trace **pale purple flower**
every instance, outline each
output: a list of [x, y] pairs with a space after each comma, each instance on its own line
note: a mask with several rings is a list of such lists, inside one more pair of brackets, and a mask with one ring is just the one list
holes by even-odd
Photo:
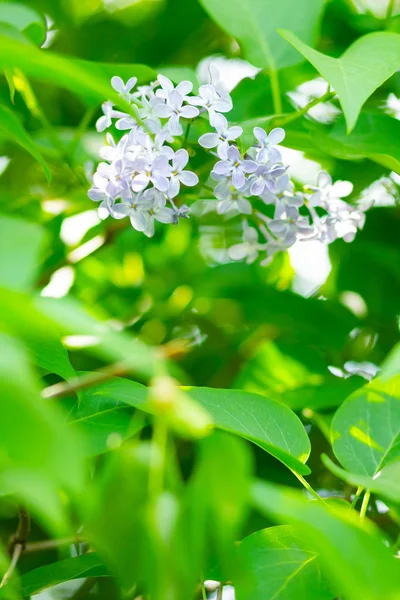
[[210, 115], [217, 113], [215, 112], [222, 113], [229, 112], [232, 108], [232, 101], [229, 95], [225, 94], [222, 96], [218, 93], [214, 86], [210, 84], [200, 86], [199, 91], [199, 95], [188, 98], [188, 102], [191, 104], [202, 107], [208, 111]]
[[137, 77], [132, 77], [128, 80], [126, 84], [124, 82], [122, 78], [118, 76], [114, 76], [111, 80], [111, 84], [114, 90], [118, 92], [125, 100], [129, 102], [131, 98], [131, 92], [135, 86], [137, 82]]
[[193, 87], [192, 82], [188, 81], [181, 81], [175, 88], [171, 80], [164, 76], [160, 74], [157, 77], [157, 78], [161, 88], [156, 91], [156, 96], [165, 100], [168, 102], [173, 91], [177, 91], [185, 102], [187, 99], [187, 95], [192, 91]]
[[122, 217], [129, 216], [132, 225], [137, 231], [144, 232], [148, 229], [150, 222], [150, 214], [149, 212], [154, 203], [154, 199], [152, 195], [147, 193], [151, 190], [146, 190], [146, 192], [140, 192], [137, 194], [133, 194], [130, 200], [126, 200], [114, 206], [114, 212], [118, 214]]
[[309, 223], [308, 219], [299, 215], [297, 208], [293, 207], [288, 207], [284, 216], [279, 219], [274, 219], [270, 221], [268, 225], [271, 232], [275, 234], [277, 238], [281, 239], [286, 247], [289, 247], [295, 243], [298, 233], [304, 235], [311, 235], [315, 229]]
[[132, 188], [134, 192], [137, 192], [145, 189], [150, 182], [159, 190], [163, 192], [167, 192], [169, 185], [169, 178], [171, 171], [168, 159], [165, 155], [160, 155], [152, 160], [151, 156], [146, 155], [138, 158], [133, 162], [133, 169], [139, 173], [132, 179]]
[[168, 195], [171, 199], [178, 195], [180, 188], [180, 183], [190, 187], [197, 185], [199, 180], [197, 175], [190, 171], [185, 171], [184, 168], [187, 164], [189, 160], [188, 152], [184, 149], [180, 149], [175, 154], [172, 160], [172, 166], [170, 178], [170, 183], [168, 191]]
[[285, 131], [281, 128], [274, 128], [268, 135], [265, 130], [259, 127], [256, 127], [252, 130], [258, 142], [257, 147], [257, 159], [261, 162], [269, 161], [274, 163], [282, 161], [282, 158], [280, 153], [275, 146], [282, 142], [285, 137]]
[[350, 195], [353, 189], [353, 184], [348, 181], [337, 181], [332, 184], [332, 178], [326, 171], [322, 171], [318, 174], [317, 183], [317, 187], [315, 192], [309, 200], [310, 206], [321, 206], [329, 211], [329, 205], [336, 202], [349, 195]]
[[270, 165], [260, 165], [257, 170], [253, 179], [250, 190], [252, 195], [256, 196], [260, 196], [266, 191], [272, 192], [276, 191], [276, 180], [284, 174], [286, 170], [286, 168], [282, 166], [278, 166], [272, 167], [272, 169]]
[[222, 160], [216, 163], [213, 170], [217, 175], [222, 175], [231, 177], [233, 186], [237, 189], [242, 188], [246, 182], [245, 173], [254, 173], [257, 169], [258, 166], [256, 162], [251, 160], [242, 160], [238, 148], [234, 146], [230, 146], [227, 151], [225, 160]]
[[184, 118], [191, 119], [196, 117], [199, 113], [198, 109], [193, 106], [183, 105], [183, 98], [178, 91], [174, 90], [169, 94], [167, 102], [165, 105], [159, 97], [160, 103], [155, 108], [155, 112], [159, 118], [169, 118], [168, 125], [171, 135], [181, 135], [183, 132], [182, 126], [180, 122], [180, 118]]
[[253, 262], [257, 259], [259, 251], [265, 249], [266, 245], [259, 243], [257, 230], [255, 228], [247, 226], [244, 230], [243, 235], [243, 242], [235, 245], [228, 249], [228, 255], [233, 260], [243, 260], [245, 257], [248, 264]]
[[201, 146], [208, 149], [216, 147], [218, 151], [227, 152], [229, 145], [229, 141], [235, 140], [242, 135], [243, 131], [240, 126], [236, 126], [228, 127], [228, 122], [224, 115], [216, 113], [210, 117], [210, 124], [216, 129], [216, 133], [207, 133], [201, 136], [198, 141]]
[[98, 132], [102, 132], [106, 129], [112, 125], [112, 119], [121, 117], [126, 114], [119, 111], [113, 109], [114, 104], [110, 101], [106, 101], [101, 107], [103, 112], [103, 116], [98, 119], [96, 123], [96, 129]]

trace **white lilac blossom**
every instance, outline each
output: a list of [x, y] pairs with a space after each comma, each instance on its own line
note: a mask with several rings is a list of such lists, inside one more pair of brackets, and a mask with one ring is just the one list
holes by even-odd
[[227, 150], [224, 149], [220, 150], [219, 156], [224, 159], [217, 162], [214, 167], [214, 173], [218, 175], [222, 175], [232, 180], [232, 186], [238, 190], [244, 186], [246, 182], [246, 174], [253, 173], [257, 170], [258, 166], [256, 162], [251, 160], [242, 159], [239, 150], [236, 146], [229, 146]]
[[242, 135], [243, 131], [240, 126], [235, 126], [229, 127], [227, 119], [224, 115], [216, 113], [210, 117], [210, 124], [216, 129], [216, 133], [206, 133], [199, 138], [199, 144], [204, 148], [209, 149], [217, 147], [217, 152], [219, 153], [226, 154], [229, 146], [229, 142], [233, 141]]
[[[333, 182], [331, 176], [323, 170], [319, 175], [315, 186], [298, 187], [291, 181], [279, 147], [285, 136], [285, 131], [280, 127], [267, 131], [260, 127], [253, 128], [254, 140], [250, 146], [244, 144], [241, 126], [230, 123], [225, 114], [232, 109], [232, 100], [214, 68], [210, 67], [211, 83], [200, 86], [198, 96], [192, 95], [193, 84], [186, 80], [176, 85], [165, 76], [159, 74], [157, 81], [145, 86], [136, 87], [136, 78], [132, 77], [126, 83], [118, 76], [112, 77], [111, 86], [132, 109], [123, 113], [110, 100], [102, 104], [103, 114], [95, 124], [99, 133], [115, 126], [115, 138], [108, 130], [105, 145], [100, 148], [101, 160], [92, 178], [93, 183], [88, 193], [90, 199], [99, 204], [99, 216], [120, 219], [128, 217], [134, 229], [150, 237], [154, 234], [156, 223], [177, 225], [180, 219], [189, 217], [190, 210], [185, 201], [185, 189], [200, 186], [198, 176], [189, 166], [189, 159], [202, 147], [209, 151], [210, 162], [209, 169], [197, 193], [204, 203], [208, 201], [200, 194], [203, 189], [211, 189], [213, 208], [226, 219], [241, 219], [242, 236], [226, 250], [229, 259], [253, 262], [261, 255], [261, 265], [268, 264], [276, 253], [284, 251], [299, 240], [305, 242], [310, 239], [330, 243], [339, 238], [349, 243], [365, 223], [365, 212], [372, 203], [350, 203], [345, 200], [353, 191], [352, 183], [344, 181]], [[202, 134], [195, 144], [188, 137], [191, 121], [198, 118], [202, 126]]]
[[180, 183], [190, 187], [197, 185], [199, 180], [197, 175], [193, 172], [184, 170], [184, 168], [187, 164], [189, 160], [188, 152], [184, 149], [181, 149], [177, 151], [172, 159], [172, 166], [168, 194], [169, 198], [173, 198], [177, 196], [180, 190]]
[[276, 146], [284, 140], [285, 136], [285, 131], [281, 128], [274, 128], [268, 135], [265, 130], [259, 127], [254, 127], [254, 134], [258, 142], [257, 146], [257, 152], [256, 156], [258, 161], [262, 163], [269, 161], [276, 163], [281, 162], [282, 158], [280, 153]]

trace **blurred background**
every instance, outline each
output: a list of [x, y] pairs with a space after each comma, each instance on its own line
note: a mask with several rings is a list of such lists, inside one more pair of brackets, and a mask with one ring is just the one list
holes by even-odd
[[[175, 375], [184, 384], [252, 390], [284, 402], [302, 416], [312, 439], [313, 485], [329, 491], [334, 477], [323, 470], [318, 456], [329, 449], [325, 438], [331, 414], [344, 398], [376, 373], [398, 341], [400, 282], [400, 239], [399, 174], [369, 158], [338, 156], [335, 147], [314, 142], [317, 137], [333, 130], [340, 113], [337, 102], [320, 105], [288, 133], [284, 156], [294, 180], [314, 185], [320, 168], [328, 170], [334, 179], [350, 180], [355, 185], [351, 201], [362, 198], [374, 201], [364, 228], [351, 245], [339, 240], [328, 248], [317, 242], [297, 243], [289, 252], [277, 255], [268, 267], [230, 262], [226, 250], [238, 236], [239, 225], [213, 213], [213, 200], [186, 195], [184, 201], [192, 207], [192, 216], [175, 227], [158, 227], [151, 241], [132, 229], [128, 221], [101, 221], [86, 193], [104, 135], [96, 133], [94, 123], [101, 113], [98, 104], [86, 105], [78, 95], [55, 86], [21, 80], [14, 99], [15, 109], [53, 171], [50, 185], [32, 156], [0, 134], [0, 209], [2, 214], [44, 224], [47, 234], [35, 289], [44, 296], [59, 298], [70, 295], [82, 301], [98, 317], [152, 345], [176, 344]], [[33, 0], [19, 3], [45, 15], [46, 22], [29, 25], [43, 48], [78, 59], [106, 63], [145, 64], [177, 81], [188, 78], [198, 84], [206, 80], [209, 61], [215, 63], [234, 100], [231, 121], [243, 121], [271, 114], [272, 104], [268, 77], [243, 59], [237, 42], [221, 30], [196, 0]], [[360, 35], [385, 28], [387, 0], [328, 0], [321, 25], [318, 49], [337, 57]], [[308, 63], [280, 71], [285, 112], [302, 106], [325, 91], [326, 85]], [[394, 121], [400, 118], [400, 78], [397, 72], [367, 103], [371, 114], [389, 114]], [[84, 351], [85, 340], [75, 337], [65, 340], [74, 369], [87, 372], [103, 365]], [[258, 473], [283, 482], [292, 477], [278, 462], [256, 447]], [[400, 33], [400, 1], [395, 0], [390, 28]], [[10, 104], [10, 93], [6, 78], [0, 80], [0, 101]], [[46, 131], [47, 123], [57, 133], [61, 146]], [[57, 376], [44, 374], [47, 384], [57, 381]], [[0, 15], [7, 10], [6, 3], [0, 2]]]

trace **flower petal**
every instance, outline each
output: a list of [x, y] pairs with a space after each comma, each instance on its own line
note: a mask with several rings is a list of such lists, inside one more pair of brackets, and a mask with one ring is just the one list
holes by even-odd
[[213, 148], [219, 144], [219, 136], [215, 133], [206, 133], [201, 136], [198, 141], [200, 145], [201, 146], [208, 149]]
[[183, 149], [178, 150], [175, 154], [172, 162], [174, 171], [180, 171], [185, 167], [189, 160], [189, 156], [187, 150], [182, 148]]
[[194, 186], [198, 184], [199, 180], [198, 176], [193, 172], [189, 171], [182, 171], [179, 177], [181, 182], [185, 185], [190, 187]]
[[274, 145], [276, 145], [280, 143], [284, 140], [285, 136], [285, 132], [283, 128], [275, 128], [269, 133], [268, 138], [268, 142]]

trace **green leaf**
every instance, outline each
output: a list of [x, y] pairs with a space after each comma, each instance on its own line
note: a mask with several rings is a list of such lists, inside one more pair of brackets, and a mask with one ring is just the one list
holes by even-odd
[[320, 130], [310, 133], [316, 145], [323, 151], [337, 158], [345, 160], [356, 160], [367, 158], [395, 172], [400, 173], [400, 152], [398, 141], [400, 134], [400, 122], [392, 117], [385, 115], [361, 113], [354, 129], [349, 136], [347, 133], [345, 123], [343, 119], [338, 120], [332, 128], [329, 135]]
[[28, 222], [18, 218], [2, 215], [0, 215], [0, 286], [15, 290], [27, 290], [31, 288], [34, 282], [39, 265], [39, 259], [44, 239], [44, 231], [40, 225]]
[[400, 459], [384, 467], [373, 477], [349, 472], [336, 465], [327, 455], [323, 454], [321, 457], [323, 463], [332, 473], [349, 484], [356, 486], [360, 486], [383, 497], [388, 499], [393, 502], [400, 503]]
[[393, 556], [390, 549], [384, 545], [381, 535], [372, 523], [366, 519], [360, 519], [359, 514], [339, 504], [307, 500], [302, 493], [286, 488], [259, 481], [252, 487], [252, 497], [255, 507], [275, 520], [291, 523], [297, 526], [302, 537], [320, 556], [323, 566], [323, 571], [330, 579], [334, 588], [339, 590], [338, 595], [349, 600], [375, 600], [380, 597], [389, 600], [397, 600], [400, 581], [400, 565]]
[[5, 106], [0, 104], [0, 129], [8, 138], [17, 143], [33, 156], [42, 167], [45, 173], [47, 180], [50, 182], [51, 177], [49, 168], [42, 156], [36, 145], [28, 133], [24, 128], [14, 111]]
[[[85, 439], [88, 455], [96, 455], [105, 452], [111, 448], [113, 440], [123, 440], [139, 431], [145, 423], [133, 420], [133, 408], [110, 395], [103, 388], [104, 384], [79, 391], [79, 400], [67, 398], [60, 402], [67, 415], [66, 422], [73, 430], [77, 430]], [[132, 381], [130, 387], [132, 396], [139, 395], [139, 401], [147, 394], [147, 388], [140, 384]]]
[[346, 469], [354, 473], [372, 476], [376, 475], [385, 465], [400, 457], [400, 375], [383, 382], [377, 379], [352, 394], [337, 411], [332, 422], [332, 433], [333, 449], [336, 457]]
[[278, 3], [274, 0], [232, 0], [228, 3], [224, 0], [201, 0], [201, 4], [210, 15], [224, 30], [238, 41], [242, 47], [245, 58], [256, 66], [274, 71], [299, 63], [299, 58], [287, 44], [278, 36], [277, 29], [281, 27], [289, 28], [309, 43], [313, 44], [325, 0], [296, 0], [295, 4], [292, 0], [282, 0]]
[[[19, 583], [21, 596], [26, 597], [33, 595], [63, 582], [86, 577], [108, 577], [112, 575], [95, 551], [90, 553], [66, 559], [37, 568], [22, 575]], [[7, 588], [0, 589], [0, 598], [6, 597]]]
[[313, 348], [305, 345], [281, 344], [270, 341], [265, 341], [258, 347], [254, 353], [244, 365], [234, 383], [234, 387], [264, 395], [274, 400], [282, 402], [294, 410], [309, 408], [316, 410], [338, 406], [355, 390], [365, 383], [364, 379], [357, 377], [342, 379], [334, 376], [328, 370], [328, 365], [320, 353]]
[[[188, 489], [187, 503], [188, 521], [185, 526], [186, 534], [193, 543], [193, 554], [203, 572], [205, 567], [211, 564], [218, 565], [218, 578], [224, 580], [241, 579], [241, 566], [239, 559], [236, 540], [242, 536], [241, 531], [248, 515], [248, 500], [253, 468], [252, 456], [249, 446], [237, 437], [219, 432], [215, 432], [199, 442], [199, 455]], [[235, 465], [235, 469], [226, 469], [228, 463]], [[207, 494], [203, 493], [206, 488]]]
[[119, 97], [110, 84], [110, 75], [129, 73], [129, 76], [137, 76], [139, 83], [146, 82], [156, 77], [153, 70], [143, 65], [117, 65], [72, 59], [44, 50], [38, 49], [10, 36], [10, 32], [6, 34], [0, 31], [0, 69], [19, 68], [28, 76], [60, 86], [80, 95], [87, 103], [102, 102], [108, 99], [113, 101], [126, 111], [131, 111], [129, 104]]
[[[305, 464], [310, 452], [310, 444], [309, 439], [299, 418], [287, 407], [280, 403], [258, 395], [238, 390], [227, 390], [208, 388], [184, 387], [183, 390], [188, 392], [191, 397], [204, 407], [211, 416], [216, 427], [223, 430], [240, 436], [253, 442], [271, 454], [290, 468], [301, 474], [309, 474], [309, 469]], [[94, 397], [108, 398], [118, 406], [122, 402], [154, 414], [154, 409], [147, 399], [148, 389], [139, 387], [133, 382], [126, 379], [119, 378], [100, 385], [96, 388]]]
[[1, 335], [2, 350], [0, 364], [0, 392], [3, 400], [0, 404], [0, 477], [2, 493], [17, 494], [28, 506], [32, 506], [41, 519], [55, 530], [65, 531], [64, 508], [58, 493], [60, 487], [76, 496], [83, 490], [84, 478], [80, 439], [62, 427], [63, 419], [57, 407], [51, 406], [40, 398], [39, 387], [22, 346], [13, 338]]
[[250, 583], [246, 587], [234, 581], [237, 600], [290, 600], [294, 598], [298, 600], [331, 600], [335, 595], [321, 572], [321, 561], [313, 546], [304, 538], [296, 527], [284, 525], [271, 527], [258, 531], [247, 537], [241, 542], [239, 548], [240, 556], [248, 570]]
[[66, 380], [77, 375], [69, 360], [68, 353], [60, 340], [55, 338], [53, 339], [47, 336], [43, 336], [37, 335], [30, 338], [28, 330], [25, 342], [35, 364], [49, 372], [59, 375]]
[[14, 27], [26, 36], [30, 41], [39, 46], [43, 43], [46, 37], [46, 23], [45, 18], [38, 13], [32, 8], [19, 3], [14, 2], [2, 1], [0, 4], [0, 23], [5, 23]]
[[86, 341], [85, 352], [98, 357], [103, 360], [123, 363], [126, 372], [133, 372], [145, 378], [151, 377], [154, 372], [155, 365], [159, 365], [164, 361], [154, 350], [139, 340], [131, 337], [128, 333], [115, 331], [110, 325], [89, 313], [80, 303], [71, 299], [55, 299], [38, 296], [30, 296], [9, 290], [0, 288], [0, 311], [7, 315], [7, 326], [28, 342], [35, 339], [40, 340], [47, 336], [51, 339], [59, 340], [62, 336], [74, 335], [85, 336]]
[[345, 116], [348, 133], [354, 128], [362, 107], [368, 98], [390, 77], [397, 71], [400, 65], [400, 35], [389, 32], [376, 32], [361, 37], [352, 44], [339, 59], [325, 55], [311, 48], [304, 43], [293, 33], [285, 29], [280, 32], [283, 38], [293, 45], [320, 73], [333, 88], [338, 96]]

